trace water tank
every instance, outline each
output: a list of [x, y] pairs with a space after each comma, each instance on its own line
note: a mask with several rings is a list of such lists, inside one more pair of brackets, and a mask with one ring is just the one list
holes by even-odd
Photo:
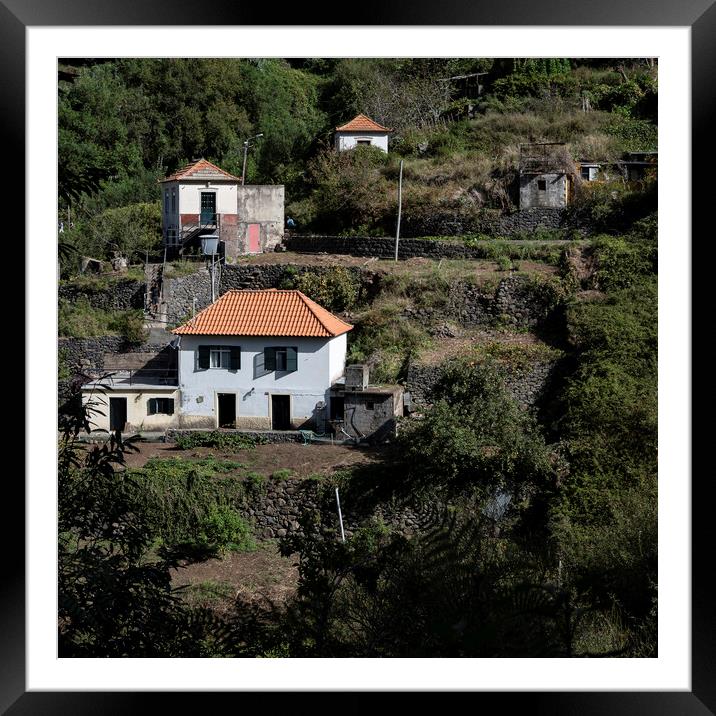
[[218, 253], [218, 247], [219, 237], [216, 235], [206, 235], [201, 237], [202, 254], [207, 255], [212, 255]]

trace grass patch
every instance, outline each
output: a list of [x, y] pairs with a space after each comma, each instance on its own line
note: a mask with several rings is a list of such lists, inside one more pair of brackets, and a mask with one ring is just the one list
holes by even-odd
[[78, 338], [86, 338], [111, 335], [121, 336], [131, 343], [142, 342], [146, 336], [143, 314], [141, 310], [120, 311], [122, 310], [110, 311], [92, 307], [87, 298], [81, 297], [72, 302], [60, 298], [58, 310], [58, 335], [63, 337]]
[[188, 585], [179, 589], [179, 592], [184, 600], [189, 606], [196, 607], [208, 607], [229, 599], [233, 599], [235, 593], [235, 589], [231, 584], [227, 582], [209, 579], [205, 581]]
[[203, 263], [186, 260], [175, 260], [166, 264], [164, 271], [164, 278], [177, 278], [190, 275], [197, 272], [203, 265]]

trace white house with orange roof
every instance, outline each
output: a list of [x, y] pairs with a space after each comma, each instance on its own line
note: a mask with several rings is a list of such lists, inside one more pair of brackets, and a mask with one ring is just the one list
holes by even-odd
[[335, 147], [337, 151], [346, 151], [363, 145], [376, 147], [388, 153], [388, 135], [392, 130], [379, 124], [362, 113], [335, 129]]
[[162, 219], [164, 243], [170, 254], [179, 253], [193, 246], [198, 247], [201, 236], [216, 235], [222, 243], [221, 252], [231, 259], [239, 255], [273, 250], [283, 237], [284, 217], [284, 185], [243, 185], [240, 179], [203, 158], [186, 165], [160, 181], [162, 188]]
[[353, 326], [341, 320], [297, 290], [230, 290], [188, 322], [172, 331], [180, 337], [178, 359], [178, 387], [181, 396], [177, 423], [179, 427], [193, 428], [294, 429], [308, 427], [322, 431], [339, 404], [338, 391], [343, 388], [338, 382], [344, 377], [347, 335]]

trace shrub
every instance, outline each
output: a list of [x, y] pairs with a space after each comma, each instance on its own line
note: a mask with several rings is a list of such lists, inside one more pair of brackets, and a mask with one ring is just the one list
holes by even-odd
[[256, 549], [256, 544], [248, 524], [236, 510], [226, 505], [216, 505], [210, 509], [200, 526], [199, 541], [207, 546], [215, 548], [221, 552], [232, 551], [252, 551]]
[[177, 435], [175, 438], [175, 443], [178, 448], [184, 450], [200, 447], [209, 447], [233, 449], [239, 450], [251, 448], [258, 444], [266, 443], [266, 439], [260, 436], [252, 436], [239, 433], [223, 433], [219, 431], [212, 431], [210, 432], [195, 432], [184, 435]]
[[322, 273], [304, 272], [292, 280], [293, 287], [303, 292], [310, 298], [331, 311], [344, 311], [353, 307], [357, 303], [360, 292], [359, 280], [355, 274], [343, 267], [333, 267]]
[[127, 311], [119, 314], [117, 318], [113, 321], [113, 325], [121, 337], [129, 344], [141, 344], [148, 338], [149, 332], [145, 325], [143, 315], [141, 311]]
[[656, 273], [656, 263], [657, 247], [655, 243], [640, 241], [630, 241], [624, 237], [613, 237], [603, 236], [594, 241], [594, 249], [597, 260], [597, 266], [596, 277], [599, 288], [605, 291], [611, 291], [628, 287], [641, 280], [644, 276]]

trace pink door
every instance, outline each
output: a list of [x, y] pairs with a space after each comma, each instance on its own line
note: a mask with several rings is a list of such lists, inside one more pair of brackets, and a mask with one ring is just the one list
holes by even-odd
[[249, 253], [261, 253], [260, 240], [260, 224], [248, 224], [248, 249]]

